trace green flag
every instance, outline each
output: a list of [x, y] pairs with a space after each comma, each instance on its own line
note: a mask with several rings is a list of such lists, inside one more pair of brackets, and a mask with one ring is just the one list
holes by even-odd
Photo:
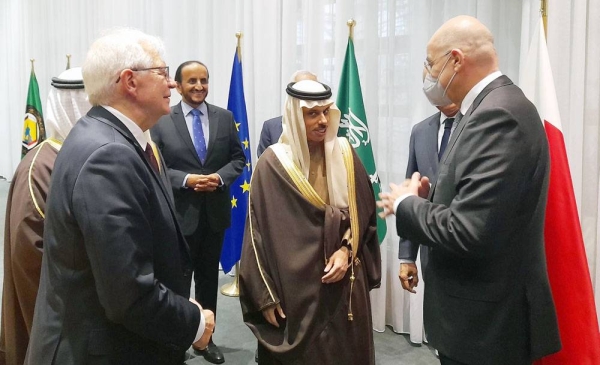
[[[353, 40], [349, 38], [339, 86], [337, 101], [337, 105], [341, 112], [342, 116], [338, 135], [347, 137], [363, 164], [370, 178], [373, 188], [376, 200], [378, 200], [381, 191], [379, 175], [376, 168], [366, 116], [357, 65], [354, 50]], [[377, 230], [380, 244], [386, 235], [387, 229], [385, 220], [378, 216], [377, 225]]]
[[46, 138], [45, 133], [45, 126], [43, 120], [41, 103], [38, 84], [33, 67], [33, 61], [32, 66], [29, 84], [23, 130], [22, 149], [22, 157]]

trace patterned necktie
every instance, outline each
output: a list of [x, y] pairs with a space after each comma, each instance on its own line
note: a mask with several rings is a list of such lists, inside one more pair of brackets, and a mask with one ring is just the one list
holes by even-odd
[[145, 154], [152, 167], [157, 174], [159, 174], [159, 168], [158, 163], [156, 157], [150, 144], [148, 142], [145, 149]]
[[447, 118], [444, 124], [444, 130], [439, 150], [438, 156], [438, 160], [440, 160], [443, 155], [448, 143], [450, 137], [452, 126], [455, 120], [454, 118]]
[[193, 116], [193, 121], [192, 125], [193, 133], [193, 143], [199, 158], [202, 164], [204, 164], [206, 157], [207, 153], [207, 149], [203, 131], [202, 126], [200, 115], [203, 114], [197, 109], [192, 109], [191, 113]]

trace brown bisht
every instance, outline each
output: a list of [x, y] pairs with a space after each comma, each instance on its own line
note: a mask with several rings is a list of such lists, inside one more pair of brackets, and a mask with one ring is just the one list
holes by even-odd
[[0, 364], [15, 365], [23, 364], [29, 341], [37, 293], [39, 286], [43, 246], [43, 235], [45, 204], [50, 182], [51, 173], [61, 144], [53, 139], [44, 141], [25, 156], [14, 173], [7, 200], [4, 242], [4, 275], [1, 322], [0, 349]]
[[[305, 179], [301, 185], [302, 173], [291, 162], [277, 157], [272, 147], [266, 150], [259, 160], [252, 177], [248, 212], [240, 268], [240, 298], [244, 320], [256, 336], [260, 344], [278, 361], [285, 364], [347, 364], [366, 365], [375, 363], [369, 290], [380, 286], [381, 262], [376, 223], [376, 208], [370, 180], [360, 160], [349, 146], [345, 157], [353, 162], [354, 185], [349, 178], [349, 189], [356, 188], [357, 223], [353, 230], [353, 237], [359, 236], [358, 245], [354, 247], [354, 267], [348, 269], [344, 278], [336, 283], [326, 284], [321, 283], [327, 259], [341, 247], [342, 236], [350, 226], [350, 211], [315, 202], [315, 192]], [[279, 318], [280, 328], [268, 323], [261, 313], [263, 309], [279, 302], [287, 318]], [[352, 286], [350, 277], [353, 273], [355, 278]]]

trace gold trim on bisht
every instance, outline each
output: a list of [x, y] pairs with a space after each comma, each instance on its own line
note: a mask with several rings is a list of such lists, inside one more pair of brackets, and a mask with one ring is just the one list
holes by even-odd
[[338, 137], [338, 141], [341, 149], [347, 173], [349, 210], [350, 218], [350, 223], [352, 235], [351, 243], [352, 249], [352, 254], [350, 258], [350, 268], [351, 268], [349, 301], [348, 318], [349, 321], [353, 321], [352, 304], [352, 299], [353, 287], [355, 279], [354, 266], [359, 244], [359, 226], [356, 196], [355, 176], [354, 173], [354, 161], [352, 153], [352, 148], [345, 137]]
[[324, 210], [326, 204], [314, 189], [308, 180], [303, 174], [302, 172], [288, 156], [282, 144], [276, 144], [271, 146], [277, 157], [288, 174], [303, 196], [312, 204], [318, 208]]
[[255, 243], [253, 227], [252, 220], [252, 205], [251, 201], [252, 193], [252, 187], [253, 185], [252, 180], [256, 174], [252, 174], [250, 184], [250, 190], [248, 194], [248, 221], [251, 238], [252, 247], [254, 252], [255, 257], [258, 269], [262, 279], [268, 291], [272, 301], [275, 303], [275, 298], [271, 289], [265, 278], [264, 271], [259, 259], [259, 258]]
[[45, 214], [40, 207], [34, 194], [33, 189], [32, 177], [33, 169], [36, 160], [44, 145], [48, 144], [52, 146], [56, 150], [60, 151], [62, 146], [62, 142], [53, 138], [49, 138], [40, 143], [39, 147], [37, 149], [29, 167], [28, 172], [28, 186], [31, 198], [36, 210], [44, 220], [45, 218]]

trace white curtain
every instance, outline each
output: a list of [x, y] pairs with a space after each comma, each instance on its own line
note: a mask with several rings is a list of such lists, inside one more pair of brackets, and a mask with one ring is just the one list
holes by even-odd
[[[240, 0], [218, 1], [183, 0], [175, 2], [152, 0], [5, 0], [0, 3], [0, 39], [3, 55], [0, 59], [0, 77], [6, 85], [0, 91], [0, 175], [10, 179], [20, 159], [20, 144], [31, 57], [36, 59], [36, 70], [43, 107], [47, 97], [50, 78], [59, 74], [65, 67], [67, 53], [72, 54], [72, 66], [81, 65], [90, 44], [103, 29], [115, 26], [135, 27], [162, 38], [167, 46], [166, 61], [173, 73], [182, 61], [197, 59], [207, 64], [210, 72], [210, 94], [207, 101], [226, 107], [237, 31], [243, 32], [242, 45], [245, 91], [250, 126], [251, 144], [255, 151], [263, 120], [282, 114], [283, 87], [296, 69], [312, 70], [336, 92], [348, 36], [347, 19], [354, 18], [357, 22], [354, 33], [355, 47], [366, 111], [378, 169], [384, 187], [404, 179], [410, 131], [413, 125], [435, 112], [421, 92], [421, 76], [426, 44], [431, 35], [446, 20], [461, 13], [476, 16], [494, 33], [502, 71], [517, 83], [523, 46], [521, 30], [529, 32], [527, 18], [540, 0], [346, 0]], [[598, 99], [599, 25], [600, 5], [593, 0], [550, 0], [549, 48], [556, 61], [554, 67], [567, 146], [584, 229], [584, 236], [596, 289], [600, 278], [596, 268], [599, 217], [598, 212]], [[402, 291], [398, 282], [397, 237], [393, 220], [389, 220], [387, 238], [382, 245], [383, 269], [382, 288], [372, 293], [374, 327], [381, 332], [388, 324], [397, 332], [410, 333], [412, 342], [422, 342], [421, 302], [423, 289], [420, 285], [417, 295], [409, 295]], [[171, 104], [181, 100], [174, 89]]]

